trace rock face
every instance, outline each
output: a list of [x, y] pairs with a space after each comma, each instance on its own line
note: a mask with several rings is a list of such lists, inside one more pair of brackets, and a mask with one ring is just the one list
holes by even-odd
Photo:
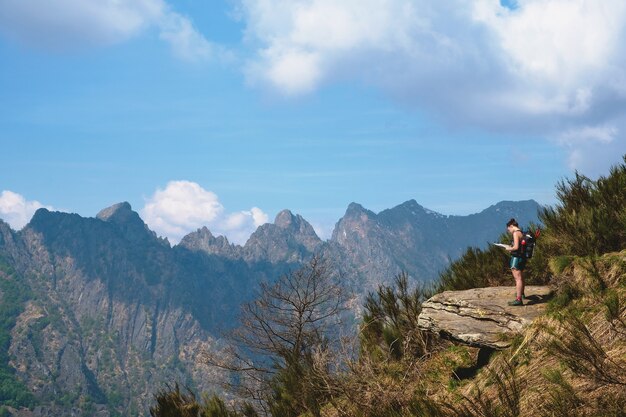
[[234, 325], [236, 306], [250, 296], [256, 282], [268, 277], [238, 262], [190, 251], [184, 248], [171, 248], [167, 241], [156, 236], [126, 202], [104, 209], [96, 218], [84, 218], [77, 215], [39, 209], [29, 224], [19, 232], [14, 232], [0, 222], [0, 270], [16, 271], [3, 279], [16, 288], [23, 288], [23, 301], [12, 319], [15, 323], [8, 335], [11, 343], [1, 357], [9, 358], [8, 366], [15, 370], [16, 380], [23, 382], [40, 406], [38, 415], [92, 416], [145, 415], [156, 391], [172, 381], [178, 381], [199, 391], [216, 390], [223, 377], [206, 363], [203, 353], [213, 350], [220, 329]]
[[540, 286], [527, 286], [525, 290], [528, 300], [524, 301], [524, 306], [508, 306], [507, 302], [514, 299], [515, 287], [501, 287], [479, 288], [462, 291], [447, 291], [436, 295], [422, 304], [422, 311], [418, 318], [418, 326], [423, 329], [434, 332], [457, 341], [479, 347], [502, 349], [510, 346], [510, 337], [520, 332], [536, 318], [544, 312], [551, 293], [550, 287]]

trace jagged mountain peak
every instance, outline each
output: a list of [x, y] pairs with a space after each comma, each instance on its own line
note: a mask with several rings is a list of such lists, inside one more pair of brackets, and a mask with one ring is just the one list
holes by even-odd
[[267, 231], [275, 229], [285, 231], [289, 230], [296, 235], [311, 237], [319, 239], [313, 228], [308, 221], [298, 214], [293, 214], [290, 210], [286, 209], [278, 213], [276, 217], [273, 225], [269, 224], [263, 225], [258, 229], [263, 229]]
[[527, 207], [539, 207], [540, 205], [535, 200], [529, 199], [531, 200], [514, 201], [504, 200], [497, 203], [487, 208], [483, 211], [499, 210], [506, 209], [514, 209], [512, 208], [518, 209], [521, 207], [529, 208]]
[[131, 205], [127, 202], [121, 202], [101, 210], [95, 217], [103, 221], [108, 221], [119, 222], [121, 219], [126, 221], [136, 216], [139, 217], [137, 213], [133, 211]]
[[50, 215], [51, 213], [48, 209], [44, 208], [40, 208], [35, 211], [35, 212], [32, 218], [31, 219], [30, 223], [35, 222]]
[[404, 202], [397, 206], [397, 208], [414, 209], [424, 209], [424, 207], [417, 203], [416, 199], [411, 199]]
[[322, 243], [311, 225], [301, 215], [294, 215], [290, 210], [284, 210], [277, 214], [274, 224], [268, 223], [259, 226], [244, 245], [245, 259], [268, 259], [272, 264], [280, 261], [299, 262], [306, 258], [316, 251]]
[[365, 208], [360, 204], [355, 202], [353, 202], [349, 204], [349, 205], [344, 216], [345, 217], [358, 217], [362, 215], [366, 215], [368, 217], [376, 217], [375, 213]]
[[179, 245], [184, 246], [192, 245], [196, 242], [212, 242], [216, 240], [215, 236], [211, 232], [206, 226], [202, 226], [204, 227], [199, 228], [195, 231], [189, 233], [182, 238]]
[[45, 208], [38, 208], [35, 212], [30, 221], [25, 228], [46, 229], [48, 226], [55, 225], [62, 222], [66, 226], [74, 224], [82, 219], [80, 215], [74, 213], [70, 213], [57, 211], [51, 211]]
[[197, 235], [209, 238], [211, 238], [215, 237], [211, 232], [206, 226], [202, 226], [204, 227], [197, 229], [196, 233]]
[[300, 222], [301, 216], [297, 216], [293, 214], [290, 210], [286, 209], [279, 212], [275, 218], [274, 223], [277, 226], [281, 228], [287, 228]]
[[411, 199], [390, 209], [382, 211], [379, 215], [397, 214], [401, 213], [405, 216], [407, 214], [411, 216], [421, 215], [430, 213], [431, 211], [426, 209], [422, 206], [415, 201], [417, 200]]
[[202, 251], [211, 254], [223, 256], [227, 258], [236, 258], [242, 256], [240, 252], [242, 247], [238, 245], [231, 244], [225, 236], [214, 236], [206, 226], [204, 226], [190, 233], [184, 237], [177, 246], [185, 248], [194, 251]]
[[[122, 202], [113, 205], [102, 210], [97, 214], [96, 218], [100, 220], [116, 226], [129, 240], [148, 240], [157, 239], [156, 233], [150, 230], [137, 212], [133, 211], [131, 205], [127, 202]], [[169, 245], [168, 239], [159, 239], [160, 243]]]
[[383, 221], [400, 221], [405, 220], [412, 221], [416, 220], [423, 221], [430, 221], [433, 219], [441, 219], [447, 216], [432, 210], [428, 209], [416, 202], [416, 200], [412, 199], [390, 209], [385, 210], [378, 214]]
[[485, 209], [479, 213], [472, 215], [481, 217], [498, 219], [501, 222], [505, 222], [512, 218], [516, 218], [520, 225], [524, 225], [531, 221], [535, 221], [542, 206], [534, 200], [525, 200], [523, 201], [501, 201]]

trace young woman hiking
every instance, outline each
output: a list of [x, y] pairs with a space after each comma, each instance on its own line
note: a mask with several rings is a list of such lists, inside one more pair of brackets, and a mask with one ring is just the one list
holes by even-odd
[[505, 249], [511, 253], [510, 266], [516, 285], [516, 299], [508, 304], [512, 306], [523, 306], [524, 288], [525, 286], [523, 276], [523, 272], [526, 262], [522, 249], [522, 242], [523, 233], [515, 219], [513, 218], [507, 222], [507, 229], [513, 238], [512, 244], [507, 246]]

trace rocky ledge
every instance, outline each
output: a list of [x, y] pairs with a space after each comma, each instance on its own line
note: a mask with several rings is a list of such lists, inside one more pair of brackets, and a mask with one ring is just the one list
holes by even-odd
[[514, 299], [515, 287], [499, 287], [479, 288], [461, 291], [447, 291], [436, 295], [422, 304], [422, 311], [418, 318], [418, 326], [423, 329], [434, 332], [451, 339], [474, 346], [501, 349], [510, 346], [511, 336], [519, 333], [537, 317], [543, 314], [552, 292], [549, 286], [527, 286], [525, 292], [528, 299], [524, 301], [524, 306], [508, 306], [508, 302]]

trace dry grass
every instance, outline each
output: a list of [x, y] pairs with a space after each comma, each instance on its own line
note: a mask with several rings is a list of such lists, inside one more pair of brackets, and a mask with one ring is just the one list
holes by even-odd
[[413, 360], [407, 357], [399, 361], [392, 360], [377, 362], [361, 360], [353, 362], [339, 383], [333, 381], [336, 390], [333, 402], [324, 409], [323, 416], [394, 417], [417, 416], [498, 417], [534, 416], [541, 417], [614, 417], [626, 415], [626, 307], [626, 251], [596, 257], [571, 258], [559, 265], [560, 274], [553, 280], [558, 292], [567, 289], [577, 295], [534, 322], [512, 347], [493, 356], [488, 364], [473, 379], [461, 380], [454, 376], [455, 369], [476, 363], [477, 350], [446, 342], [424, 357]]
[[[445, 402], [452, 403], [457, 416], [600, 416], [625, 416], [626, 411], [626, 251], [593, 258], [576, 258], [561, 269], [561, 274], [555, 279], [556, 289], [571, 288], [579, 295], [556, 313], [537, 319], [516, 346], [504, 351], [472, 380], [447, 397]], [[519, 389], [519, 404], [512, 406], [510, 399], [517, 395]]]

